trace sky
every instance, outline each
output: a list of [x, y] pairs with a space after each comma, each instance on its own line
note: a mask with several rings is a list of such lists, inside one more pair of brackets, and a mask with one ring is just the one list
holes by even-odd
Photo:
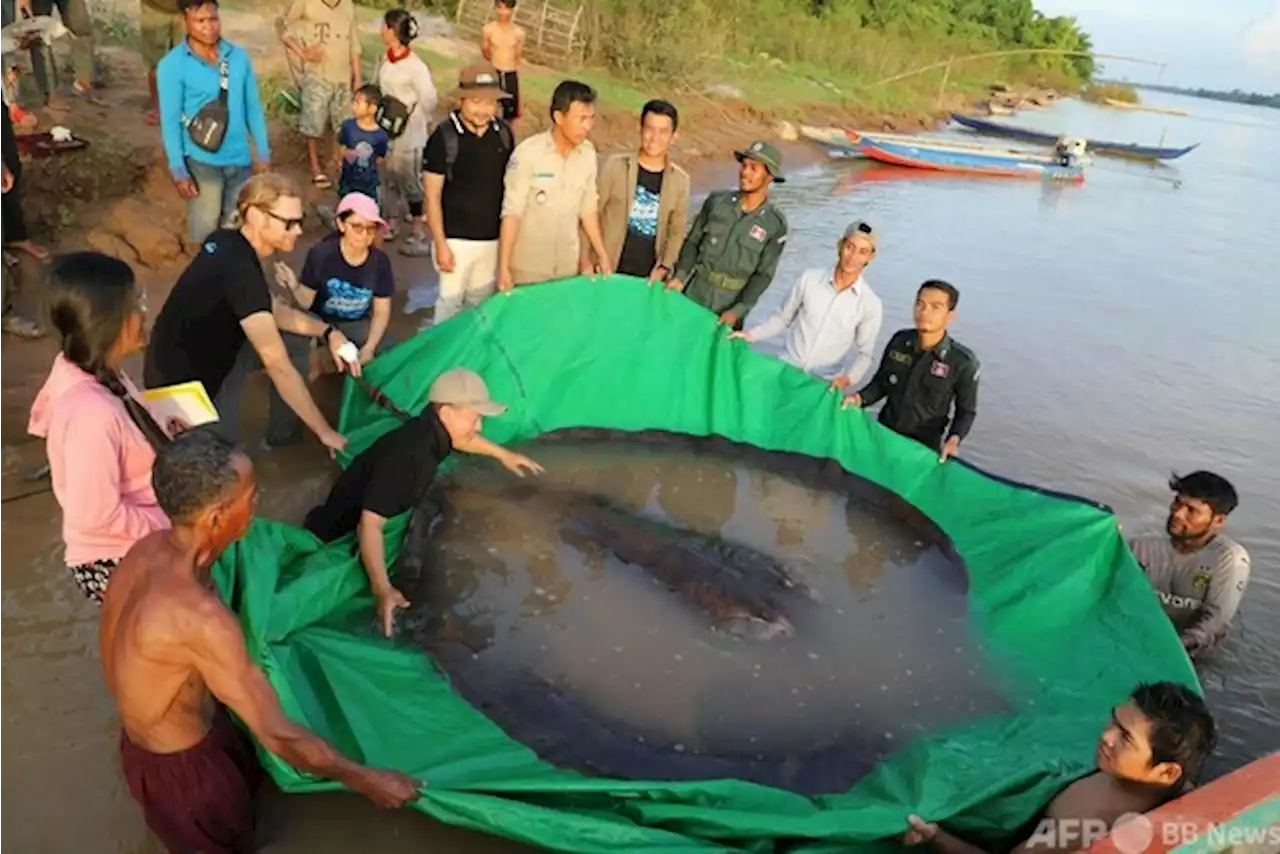
[[1127, 78], [1134, 81], [1213, 89], [1280, 92], [1280, 0], [1035, 0], [1036, 7], [1046, 15], [1073, 15], [1091, 38], [1096, 51], [1169, 63], [1163, 70], [1130, 62], [1104, 61], [1102, 75], [1109, 78]]

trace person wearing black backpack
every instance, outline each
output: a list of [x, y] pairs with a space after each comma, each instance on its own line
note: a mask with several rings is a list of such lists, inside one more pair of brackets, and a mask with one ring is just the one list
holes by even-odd
[[459, 87], [450, 94], [459, 105], [439, 124], [427, 142], [422, 168], [427, 220], [433, 241], [435, 265], [440, 275], [439, 295], [435, 308], [434, 324], [442, 323], [465, 307], [477, 305], [495, 291], [505, 170], [514, 148], [514, 137], [509, 124], [498, 116], [498, 102], [511, 96], [500, 87], [498, 73], [490, 64], [467, 67], [460, 72]]

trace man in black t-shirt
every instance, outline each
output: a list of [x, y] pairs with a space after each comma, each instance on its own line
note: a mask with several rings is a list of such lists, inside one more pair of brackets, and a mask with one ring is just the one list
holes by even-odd
[[414, 509], [422, 500], [443, 461], [453, 450], [493, 457], [518, 476], [543, 471], [536, 462], [485, 439], [480, 433], [483, 418], [501, 415], [507, 407], [491, 400], [484, 379], [470, 370], [459, 368], [444, 372], [429, 388], [427, 409], [381, 437], [355, 458], [337, 480], [325, 502], [308, 512], [303, 526], [327, 543], [357, 530], [360, 557], [371, 582], [380, 623], [386, 636], [391, 636], [395, 610], [409, 606], [406, 598], [389, 581], [382, 529], [388, 519]]
[[506, 168], [514, 147], [513, 135], [505, 120], [497, 116], [498, 100], [511, 98], [499, 85], [497, 72], [490, 66], [480, 65], [461, 70], [459, 87], [451, 94], [460, 104], [431, 134], [424, 153], [423, 175], [428, 225], [433, 238], [435, 263], [440, 275], [439, 295], [435, 308], [434, 323], [440, 324], [467, 306], [477, 305], [495, 292], [498, 257], [498, 242]]
[[[610, 267], [620, 273], [656, 281], [665, 280], [674, 267], [685, 236], [690, 188], [689, 175], [670, 159], [670, 148], [678, 129], [678, 111], [669, 101], [653, 100], [643, 106], [641, 114], [641, 139], [638, 151], [616, 155], [604, 163], [598, 176], [599, 210], [603, 241]], [[592, 268], [589, 241], [580, 242], [584, 253], [583, 268]]]
[[[319, 319], [272, 299], [260, 260], [271, 253], [291, 251], [302, 228], [302, 201], [293, 183], [279, 174], [265, 173], [247, 182], [238, 199], [238, 213], [244, 224], [239, 230], [221, 229], [210, 234], [172, 289], [156, 320], [146, 355], [144, 376], [148, 389], [195, 381], [201, 382], [219, 413], [218, 431], [233, 441], [238, 437], [239, 400], [249, 375], [264, 367], [283, 402], [332, 450], [341, 450], [347, 441], [331, 427], [317, 407], [304, 381], [291, 362], [280, 331], [326, 340], [337, 364], [344, 364], [338, 353], [347, 337]], [[270, 406], [267, 440], [270, 445], [290, 440], [295, 422], [275, 399]]]

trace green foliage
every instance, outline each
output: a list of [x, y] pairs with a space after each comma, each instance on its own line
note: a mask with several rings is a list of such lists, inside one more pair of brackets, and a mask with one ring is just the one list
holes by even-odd
[[1164, 92], [1187, 95], [1191, 97], [1275, 108], [1280, 108], [1280, 92], [1269, 94], [1258, 92], [1252, 92], [1236, 89], [1229, 91], [1198, 88], [1187, 88], [1172, 86], [1165, 86], [1150, 84], [1140, 84], [1141, 88]]
[[[1089, 52], [1093, 46], [1072, 17], [1047, 17], [1035, 10], [1030, 0], [714, 0], [586, 0], [589, 56], [595, 62], [637, 78], [695, 80], [708, 76], [726, 55], [758, 56], [762, 53], [786, 63], [807, 63], [865, 84], [912, 70], [933, 61], [985, 52], [1031, 49]], [[994, 60], [984, 66], [986, 75], [1002, 73], [1021, 78], [1055, 77], [1077, 86], [1093, 77], [1093, 57], [1043, 53]]]

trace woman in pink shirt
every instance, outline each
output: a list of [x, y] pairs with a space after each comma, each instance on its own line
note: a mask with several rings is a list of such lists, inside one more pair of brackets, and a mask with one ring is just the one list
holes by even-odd
[[90, 251], [62, 256], [56, 260], [49, 274], [47, 300], [52, 325], [61, 336], [61, 350], [33, 406], [28, 432], [45, 439], [54, 495], [62, 509], [65, 561], [87, 597], [100, 605], [112, 570], [136, 540], [170, 524], [158, 505], [150, 482], [155, 450], [169, 438], [137, 398], [137, 389], [120, 368], [125, 358], [145, 347], [145, 293], [136, 283], [130, 265], [118, 259]]

